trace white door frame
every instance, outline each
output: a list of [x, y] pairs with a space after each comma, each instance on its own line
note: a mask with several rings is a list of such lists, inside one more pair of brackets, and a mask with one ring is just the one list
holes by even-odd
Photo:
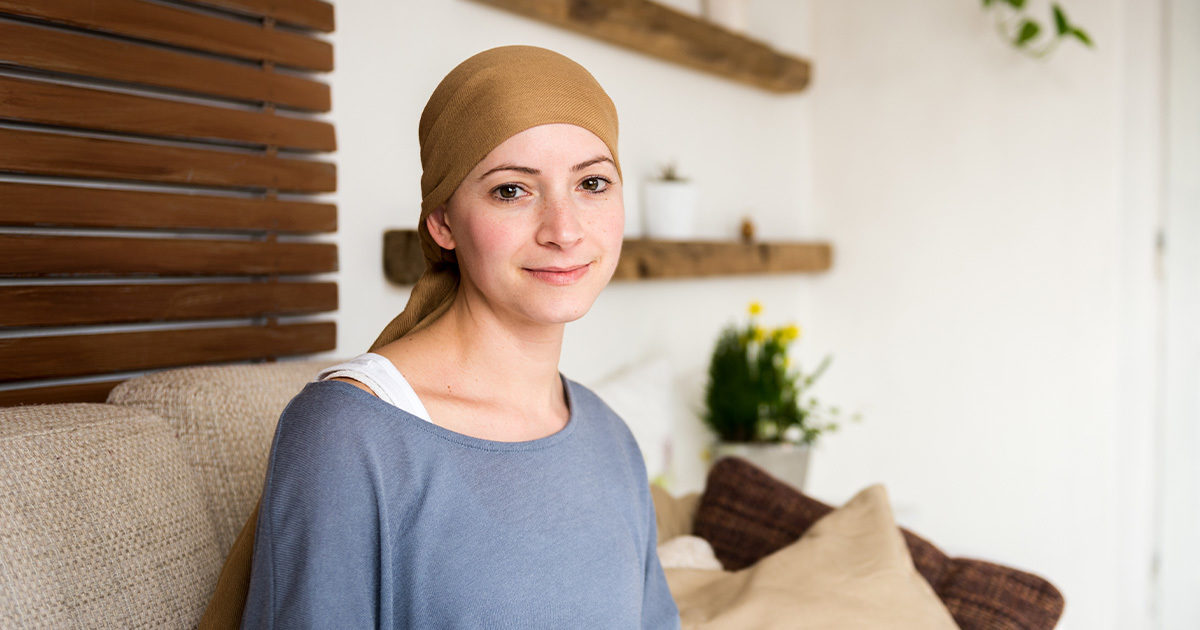
[[1164, 43], [1165, 13], [1169, 0], [1125, 0], [1120, 3], [1120, 39], [1112, 45], [1119, 45], [1121, 104], [1119, 124], [1122, 130], [1118, 159], [1121, 176], [1121, 216], [1117, 238], [1119, 244], [1117, 305], [1121, 330], [1117, 336], [1118, 373], [1115, 400], [1118, 409], [1113, 459], [1117, 463], [1115, 507], [1112, 524], [1097, 524], [1109, 528], [1115, 544], [1114, 617], [1111, 628], [1142, 630], [1154, 629], [1157, 597], [1156, 567], [1161, 476], [1159, 472], [1163, 391], [1164, 271], [1159, 244], [1165, 218], [1164, 192], [1165, 122], [1164, 118], [1166, 50]]
[[1168, 0], [1166, 22], [1166, 99], [1165, 172], [1166, 244], [1165, 248], [1164, 411], [1161, 431], [1160, 468], [1161, 489], [1158, 516], [1158, 578], [1156, 605], [1159, 629], [1200, 628], [1200, 491], [1200, 4], [1192, 0]]

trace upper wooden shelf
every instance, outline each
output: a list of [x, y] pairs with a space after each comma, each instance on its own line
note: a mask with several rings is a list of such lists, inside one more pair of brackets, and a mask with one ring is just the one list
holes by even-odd
[[[832, 245], [822, 242], [769, 242], [747, 243], [732, 241], [666, 241], [646, 239], [626, 239], [613, 280], [674, 279], [730, 275], [757, 274], [785, 272], [816, 272], [828, 270], [832, 262]], [[414, 284], [426, 268], [416, 230], [388, 230], [384, 239], [384, 260], [385, 274], [389, 281], [399, 284]]]
[[728, 30], [709, 21], [648, 0], [473, 0], [479, 3], [497, 7], [666, 60], [774, 92], [787, 93], [802, 91], [810, 80], [811, 69], [808, 61], [783, 54], [762, 42]]

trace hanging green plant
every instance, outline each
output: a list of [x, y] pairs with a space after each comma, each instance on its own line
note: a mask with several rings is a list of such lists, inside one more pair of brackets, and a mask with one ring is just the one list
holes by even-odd
[[1039, 36], [1049, 31], [1026, 11], [1027, 4], [1026, 0], [982, 0], [984, 9], [992, 11], [996, 21], [996, 27], [1002, 38], [1011, 43], [1017, 50], [1036, 58], [1044, 57], [1052, 52], [1064, 40], [1073, 39], [1089, 47], [1095, 47], [1091, 37], [1084, 29], [1070, 21], [1060, 3], [1052, 3], [1053, 35], [1039, 40]]

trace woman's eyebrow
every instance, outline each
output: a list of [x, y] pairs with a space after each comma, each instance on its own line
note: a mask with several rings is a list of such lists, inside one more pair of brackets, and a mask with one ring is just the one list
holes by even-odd
[[482, 180], [492, 173], [508, 170], [520, 172], [531, 175], [539, 175], [540, 171], [533, 168], [514, 165], [500, 165], [486, 172], [479, 177], [479, 180]]
[[[498, 166], [482, 174], [479, 178], [480, 181], [493, 173], [506, 170], [519, 172], [531, 175], [540, 175], [542, 171], [529, 167], [507, 164]], [[601, 162], [613, 162], [608, 156], [598, 156], [589, 160], [580, 163], [573, 166], [571, 170], [574, 172], [582, 170], [588, 167]]]
[[612, 164], [612, 160], [608, 157], [602, 155], [580, 163], [572, 167], [572, 171], [579, 171], [598, 163], [607, 161]]

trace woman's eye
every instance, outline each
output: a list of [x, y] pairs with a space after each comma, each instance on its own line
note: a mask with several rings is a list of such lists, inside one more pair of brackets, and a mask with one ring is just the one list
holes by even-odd
[[524, 195], [520, 193], [524, 192], [521, 187], [514, 184], [504, 184], [493, 189], [493, 194], [500, 198], [502, 200], [508, 201], [515, 200]]
[[582, 182], [581, 186], [586, 190], [590, 192], [601, 192], [607, 189], [610, 182], [606, 179], [602, 177], [589, 177]]

